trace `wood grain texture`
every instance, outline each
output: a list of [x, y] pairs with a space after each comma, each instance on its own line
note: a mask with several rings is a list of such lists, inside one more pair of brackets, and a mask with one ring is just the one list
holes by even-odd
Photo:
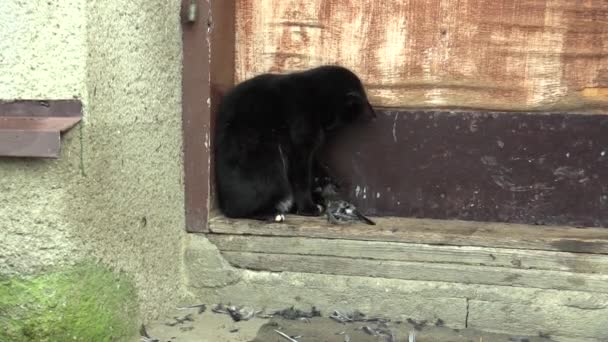
[[577, 253], [523, 250], [500, 248], [461, 246], [437, 246], [420, 244], [404, 243], [312, 238], [227, 235], [210, 234], [206, 236], [223, 252], [240, 252], [255, 253], [342, 257], [359, 259], [454, 264], [500, 267], [520, 269], [531, 269], [588, 273], [596, 273], [608, 275], [608, 256]]
[[235, 220], [219, 216], [210, 220], [210, 229], [211, 233], [243, 235], [274, 236], [303, 237], [335, 239], [416, 243], [434, 245], [470, 246], [556, 251], [596, 254], [608, 254], [608, 230], [600, 228], [575, 228], [546, 226], [541, 228], [527, 225], [460, 221], [398, 218], [374, 218], [377, 226], [359, 225], [334, 225], [327, 223], [326, 219], [294, 216], [288, 216], [285, 224], [267, 223], [251, 220]]
[[236, 80], [240, 81], [264, 72], [286, 72], [331, 63], [347, 66], [361, 76], [375, 105], [395, 107], [457, 107], [506, 110], [564, 110], [605, 111], [608, 107], [608, 94], [600, 89], [608, 87], [608, 2], [601, 0], [374, 0], [367, 1], [325, 0], [239, 0], [236, 5]]
[[431, 263], [407, 262], [384, 260], [371, 260], [320, 256], [234, 252], [221, 252], [227, 261], [236, 267], [254, 270], [281, 272], [295, 272], [329, 274], [427, 281], [438, 281], [456, 283], [495, 285], [534, 288], [608, 293], [608, 275], [597, 275], [555, 271], [510, 269], [499, 267], [477, 266]]

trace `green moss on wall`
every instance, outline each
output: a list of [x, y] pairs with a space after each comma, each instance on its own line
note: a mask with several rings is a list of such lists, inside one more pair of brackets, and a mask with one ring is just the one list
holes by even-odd
[[138, 311], [135, 298], [136, 293], [129, 279], [124, 275], [112, 272], [96, 264], [85, 264], [70, 269], [26, 278], [8, 277], [0, 277], [0, 341], [123, 341], [132, 340], [137, 332]]

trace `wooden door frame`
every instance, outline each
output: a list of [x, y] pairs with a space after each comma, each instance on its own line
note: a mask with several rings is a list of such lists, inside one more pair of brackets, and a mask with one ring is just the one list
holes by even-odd
[[[182, 106], [185, 202], [186, 231], [200, 233], [209, 231], [209, 217], [214, 208], [213, 197], [212, 137], [214, 124], [214, 111], [222, 94], [234, 84], [235, 14], [235, 0], [182, 0], [181, 20], [182, 24], [183, 59], [182, 82]], [[189, 13], [192, 5], [195, 13]]]
[[[492, 156], [497, 154], [514, 155], [519, 150], [518, 141], [523, 137], [559, 142], [566, 141], [576, 143], [576, 136], [568, 138], [569, 132], [553, 128], [560, 125], [550, 123], [557, 120], [574, 131], [581, 131], [589, 127], [606, 127], [608, 120], [605, 115], [582, 115], [563, 113], [532, 112], [528, 113], [490, 113], [486, 111], [461, 110], [456, 115], [450, 111], [418, 111], [394, 109], [382, 115], [395, 119], [381, 121], [374, 130], [360, 131], [359, 141], [373, 140], [392, 127], [393, 137], [398, 119], [413, 132], [409, 137], [411, 142], [426, 139], [425, 147], [416, 154], [411, 152], [405, 164], [395, 164], [396, 168], [409, 167], [409, 163], [424, 165], [432, 161], [444, 169], [458, 169], [462, 160], [475, 161], [459, 181], [480, 186], [487, 195], [484, 201], [492, 205], [468, 207], [466, 211], [460, 210], [461, 204], [470, 200], [468, 192], [452, 191], [452, 197], [444, 200], [443, 189], [432, 188], [437, 180], [423, 172], [412, 174], [410, 183], [428, 184], [422, 191], [436, 197], [411, 210], [386, 205], [376, 213], [374, 206], [381, 193], [363, 199], [350, 197], [361, 208], [379, 216], [415, 217], [437, 219], [460, 219], [487, 222], [574, 226], [608, 226], [604, 202], [598, 204], [598, 181], [608, 177], [607, 172], [601, 172], [599, 164], [592, 170], [598, 180], [578, 183], [564, 180], [573, 184], [565, 191], [557, 192], [547, 201], [540, 201], [535, 210], [527, 210], [525, 196], [519, 196], [513, 208], [501, 213], [498, 209], [514, 192], [517, 196], [519, 189], [508, 192], [503, 189], [505, 181], [493, 179], [487, 168], [474, 168], [487, 155]], [[215, 212], [212, 144], [214, 127], [214, 113], [220, 97], [235, 84], [236, 12], [236, 0], [182, 0], [183, 46], [183, 75], [182, 88], [186, 226], [188, 232], [208, 232], [211, 213]], [[464, 139], [484, 148], [472, 148], [476, 153], [453, 151], [453, 158], [443, 157], [438, 164], [436, 147], [448, 141], [455, 146], [461, 146]], [[346, 139], [346, 147], [329, 149], [342, 156], [360, 155], [375, 158], [382, 154], [358, 151], [352, 139]], [[552, 184], [555, 175], [546, 172], [542, 170], [531, 169], [521, 173], [520, 177], [534, 179], [540, 184]], [[557, 169], [574, 170], [574, 162], [565, 152], [548, 165]], [[497, 142], [495, 137], [503, 136], [503, 140], [510, 134], [517, 120], [527, 127], [537, 127], [507, 140]], [[350, 179], [350, 161], [328, 158], [344, 166], [340, 176], [345, 179]], [[403, 198], [382, 196], [383, 201], [401, 202], [414, 201], [411, 194], [403, 192]], [[555, 205], [545, 208], [546, 203], [565, 203], [569, 200], [581, 205], [562, 208]], [[536, 155], [550, 152], [551, 145], [532, 146]], [[465, 138], [450, 127], [472, 127]], [[365, 165], [384, 165], [384, 160], [366, 160]], [[189, 20], [189, 9], [193, 4], [197, 10], [194, 20]], [[587, 163], [601, 155], [598, 149], [594, 155], [585, 154]], [[354, 179], [349, 183], [364, 184], [370, 180]], [[420, 127], [419, 116], [426, 123]], [[591, 214], [586, 212], [587, 208], [595, 208]], [[419, 160], [414, 159], [418, 155], [424, 156]], [[545, 216], [556, 218], [544, 220]], [[439, 125], [450, 120], [447, 125]], [[461, 120], [455, 124], [453, 119]]]

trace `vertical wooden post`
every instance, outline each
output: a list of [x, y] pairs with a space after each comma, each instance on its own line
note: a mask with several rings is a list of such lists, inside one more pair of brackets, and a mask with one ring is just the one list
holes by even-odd
[[182, 100], [184, 168], [186, 227], [188, 232], [207, 232], [209, 216], [214, 206], [212, 186], [213, 182], [212, 151], [214, 114], [221, 96], [234, 84], [234, 22], [235, 6], [234, 1], [218, 0], [182, 0], [182, 28], [183, 53]]

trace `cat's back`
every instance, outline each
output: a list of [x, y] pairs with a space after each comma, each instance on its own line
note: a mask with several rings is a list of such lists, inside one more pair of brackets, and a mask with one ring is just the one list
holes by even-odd
[[280, 94], [280, 88], [278, 84], [280, 76], [273, 74], [262, 74], [238, 84], [230, 91], [223, 98], [218, 111], [218, 116], [217, 120], [218, 124], [224, 124], [248, 126], [258, 121], [273, 112], [278, 110]]

